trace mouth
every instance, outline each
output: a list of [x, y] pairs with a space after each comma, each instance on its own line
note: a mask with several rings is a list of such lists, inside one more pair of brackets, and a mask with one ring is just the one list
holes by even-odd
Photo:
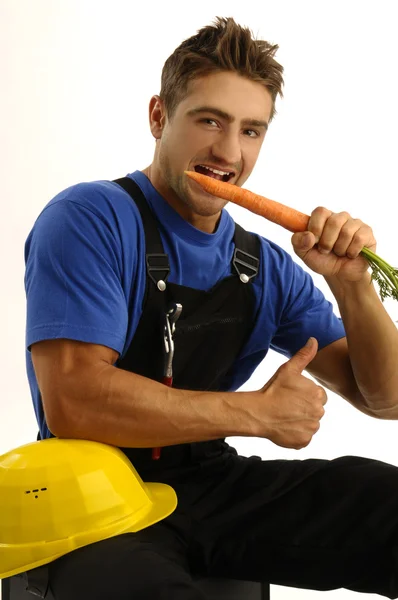
[[211, 167], [203, 164], [199, 164], [194, 167], [194, 170], [197, 172], [224, 182], [228, 182], [234, 177], [235, 173], [232, 171], [228, 171], [220, 169], [215, 167]]

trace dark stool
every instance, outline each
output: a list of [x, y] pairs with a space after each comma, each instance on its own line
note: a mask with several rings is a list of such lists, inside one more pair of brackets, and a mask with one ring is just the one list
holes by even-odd
[[[269, 585], [265, 583], [261, 583], [213, 578], [196, 579], [196, 582], [200, 588], [207, 596], [208, 600], [270, 600], [270, 592]], [[38, 596], [27, 590], [27, 579], [25, 574], [2, 579], [2, 600], [32, 600]], [[53, 596], [49, 590], [45, 597], [48, 600], [54, 600]]]

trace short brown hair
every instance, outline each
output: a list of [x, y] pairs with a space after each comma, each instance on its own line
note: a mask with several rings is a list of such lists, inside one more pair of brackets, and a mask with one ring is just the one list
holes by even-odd
[[160, 97], [164, 102], [168, 117], [172, 118], [177, 106], [188, 93], [188, 86], [191, 81], [199, 77], [218, 71], [233, 71], [253, 81], [261, 83], [265, 86], [271, 95], [273, 103], [270, 122], [276, 114], [275, 101], [278, 94], [283, 98], [282, 87], [284, 83], [282, 75], [283, 67], [273, 58], [279, 47], [263, 40], [255, 40], [250, 30], [237, 24], [233, 18], [225, 18], [217, 17], [212, 25], [206, 26], [199, 30], [197, 34], [187, 39], [181, 43], [165, 62], [162, 72]]

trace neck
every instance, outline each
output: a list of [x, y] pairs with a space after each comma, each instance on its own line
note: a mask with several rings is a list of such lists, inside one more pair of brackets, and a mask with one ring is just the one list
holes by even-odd
[[194, 227], [206, 233], [215, 233], [216, 230], [221, 217], [221, 211], [214, 215], [202, 215], [195, 212], [188, 204], [184, 203], [174, 190], [170, 188], [161, 176], [158, 170], [151, 165], [141, 171], [150, 181], [153, 186], [157, 191], [165, 200], [180, 216]]

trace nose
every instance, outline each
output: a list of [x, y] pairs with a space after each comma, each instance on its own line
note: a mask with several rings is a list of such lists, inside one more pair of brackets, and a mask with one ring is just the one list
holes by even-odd
[[241, 161], [241, 148], [239, 135], [233, 132], [226, 132], [221, 135], [218, 138], [212, 145], [212, 151], [213, 155], [219, 162], [229, 166], [239, 165]]

